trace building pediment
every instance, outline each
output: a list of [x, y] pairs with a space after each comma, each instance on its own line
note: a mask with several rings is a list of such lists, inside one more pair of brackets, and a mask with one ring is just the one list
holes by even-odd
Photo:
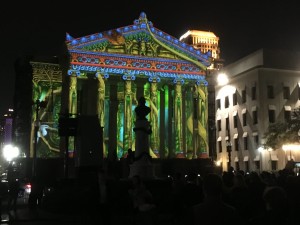
[[[209, 52], [205, 54], [202, 53], [191, 46], [154, 27], [152, 22], [148, 21], [145, 13], [141, 12], [139, 19], [135, 20], [133, 25], [123, 27], [103, 32], [82, 37], [76, 39], [67, 34], [66, 41], [68, 49], [71, 54], [80, 55], [86, 54], [95, 55], [107, 55], [125, 57], [137, 58], [144, 57], [148, 59], [153, 58], [157, 59], [161, 58], [165, 60], [169, 59], [174, 60], [182, 60], [187, 61], [204, 70], [211, 64], [211, 53]], [[73, 58], [74, 61], [79, 60]]]

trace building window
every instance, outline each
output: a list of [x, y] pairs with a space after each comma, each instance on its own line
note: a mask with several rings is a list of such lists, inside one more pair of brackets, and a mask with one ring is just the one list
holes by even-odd
[[253, 110], [255, 111], [252, 111], [253, 120], [253, 124], [257, 124], [258, 123], [257, 110]]
[[289, 99], [290, 97], [290, 88], [286, 86], [284, 87], [283, 88], [283, 98], [285, 99]]
[[242, 114], [243, 116], [243, 126], [246, 126], [247, 124], [247, 116], [246, 115], [248, 114], [244, 113]]
[[237, 115], [234, 115], [233, 118], [233, 119], [234, 128], [238, 128], [237, 127], [238, 122]]
[[235, 138], [234, 141], [234, 145], [235, 151], [239, 151], [239, 145], [238, 138]]
[[273, 160], [272, 159], [271, 164], [272, 170], [275, 171], [277, 170], [277, 161]]
[[227, 117], [226, 120], [226, 130], [229, 130], [229, 117]]
[[216, 100], [217, 109], [221, 109], [221, 100], [219, 99]]
[[268, 114], [269, 118], [269, 122], [271, 123], [275, 123], [275, 110], [271, 109], [269, 109]]
[[220, 131], [221, 131], [221, 119], [217, 120], [217, 130]]
[[242, 90], [242, 103], [246, 103], [246, 90], [244, 90], [246, 89]]
[[227, 95], [225, 98], [225, 108], [228, 108], [229, 106], [229, 97]]
[[252, 94], [251, 92], [252, 96], [252, 100], [256, 100], [256, 86], [253, 86], [252, 89]]
[[244, 138], [243, 136], [244, 146], [244, 150], [248, 150], [248, 138], [246, 135]]
[[287, 110], [285, 110], [284, 113], [284, 118], [286, 122], [289, 122], [291, 119], [291, 111]]
[[273, 99], [274, 97], [274, 87], [272, 85], [268, 85], [267, 88], [267, 94], [268, 98]]
[[[237, 92], [233, 93], [233, 104], [234, 106], [237, 105], [237, 93], [235, 93]], [[300, 92], [299, 91], [299, 93], [300, 93]]]
[[223, 152], [222, 151], [222, 143], [223, 142], [219, 141], [218, 142], [219, 153]]

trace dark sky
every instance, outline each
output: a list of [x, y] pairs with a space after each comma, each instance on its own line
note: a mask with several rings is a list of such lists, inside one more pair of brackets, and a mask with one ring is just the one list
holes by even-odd
[[186, 0], [176, 4], [175, 1], [161, 0], [127, 0], [121, 1], [117, 0], [101, 1], [61, 1], [57, 2], [53, 1], [39, 1], [37, 5], [30, 2], [20, 3], [24, 1], [12, 1], [1, 6], [0, 19], [1, 50], [0, 55], [1, 62], [0, 73], [0, 113], [3, 114], [9, 107], [13, 107], [14, 79], [14, 72], [13, 63], [17, 57], [28, 54], [35, 55], [57, 55], [65, 39], [66, 31], [75, 38], [130, 25], [137, 19], [142, 11], [146, 13], [148, 20], [152, 21], [155, 27], [177, 38], [190, 29], [213, 31], [220, 39], [221, 56], [225, 61], [225, 65], [263, 47], [274, 47], [280, 49], [288, 49], [300, 51], [300, 7], [296, 6], [297, 1], [288, 0], [284, 1], [238, 1], [219, 1], [222, 3], [212, 3], [214, 1]]

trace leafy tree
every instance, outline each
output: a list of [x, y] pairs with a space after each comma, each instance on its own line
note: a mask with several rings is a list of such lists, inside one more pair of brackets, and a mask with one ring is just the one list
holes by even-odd
[[283, 144], [291, 143], [298, 143], [300, 139], [299, 140], [300, 130], [300, 107], [293, 111], [292, 116], [291, 114], [291, 119], [285, 122], [277, 122], [269, 125], [268, 129], [267, 130], [264, 135], [265, 141], [264, 148], [268, 148], [277, 149], [281, 148]]

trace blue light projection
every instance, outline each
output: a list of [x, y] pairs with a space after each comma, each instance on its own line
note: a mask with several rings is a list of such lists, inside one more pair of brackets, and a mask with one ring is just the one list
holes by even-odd
[[80, 71], [75, 69], [75, 70], [70, 69], [69, 71], [68, 69], [68, 75], [70, 76], [74, 74], [77, 76], [80, 76], [81, 72]]
[[77, 76], [80, 76], [80, 71], [93, 71], [97, 72], [97, 71], [102, 74], [109, 74], [109, 73], [122, 75], [124, 80], [124, 74], [125, 74], [127, 80], [127, 76], [139, 76], [156, 77], [156, 79], [167, 78], [177, 78], [192, 80], [197, 80], [199, 84], [202, 83], [208, 86], [208, 82], [205, 80], [205, 76], [201, 76], [198, 74], [183, 74], [164, 72], [156, 72], [140, 70], [121, 69], [117, 68], [109, 68], [98, 66], [92, 66], [76, 65], [72, 65], [72, 70], [68, 70], [68, 75], [72, 75], [73, 72], [75, 72]]

